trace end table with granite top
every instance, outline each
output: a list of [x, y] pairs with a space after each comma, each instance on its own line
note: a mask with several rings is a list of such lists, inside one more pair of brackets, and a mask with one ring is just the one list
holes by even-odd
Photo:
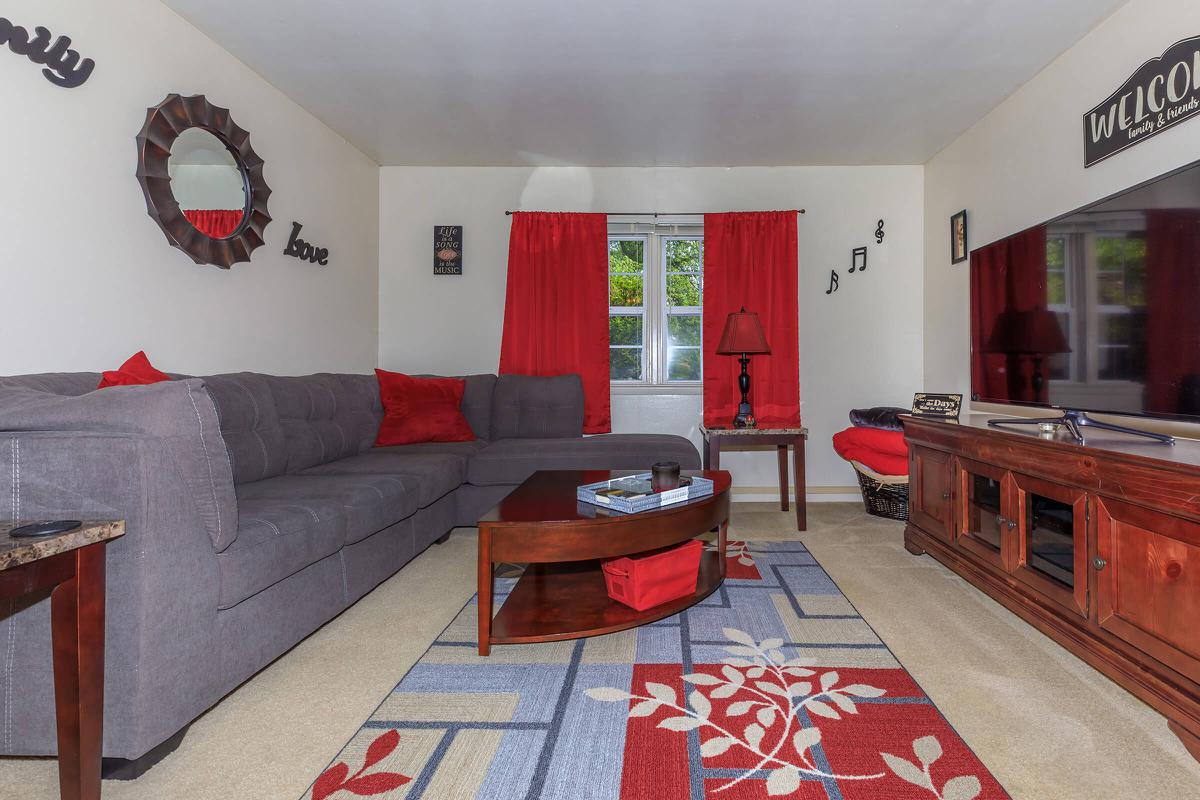
[[789, 511], [789, 498], [787, 453], [788, 447], [792, 447], [796, 489], [795, 496], [795, 512], [798, 531], [806, 531], [806, 508], [805, 447], [808, 431], [806, 427], [774, 428], [733, 428], [701, 426], [700, 430], [704, 438], [703, 457], [703, 467], [707, 470], [720, 470], [720, 451], [773, 445], [777, 448], [781, 510]]
[[62, 800], [96, 800], [100, 798], [103, 716], [105, 598], [105, 543], [124, 534], [124, 521], [86, 521], [73, 531], [36, 538], [13, 538], [8, 533], [24, 522], [0, 523], [0, 600], [51, 589], [51, 620], [60, 788]]

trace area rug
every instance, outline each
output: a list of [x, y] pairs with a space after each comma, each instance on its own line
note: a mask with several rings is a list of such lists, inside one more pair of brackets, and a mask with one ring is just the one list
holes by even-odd
[[[730, 543], [728, 579], [720, 590], [689, 610], [645, 627], [591, 639], [532, 645], [493, 646], [490, 658], [477, 656], [475, 600], [470, 601], [305, 794], [306, 800], [347, 800], [364, 797], [440, 800], [754, 800], [771, 797], [804, 800], [990, 800], [1009, 797], [801, 543]], [[514, 581], [498, 581], [497, 606]]]

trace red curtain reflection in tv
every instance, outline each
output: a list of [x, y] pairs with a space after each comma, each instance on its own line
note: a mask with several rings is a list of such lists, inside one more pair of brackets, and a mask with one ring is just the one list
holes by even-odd
[[1200, 327], [1195, 319], [1200, 306], [1200, 210], [1147, 210], [1146, 269], [1147, 347], [1145, 411], [1159, 413], [1197, 413], [1198, 409], [1185, 406], [1181, 390], [1185, 379], [1200, 381]]
[[244, 214], [243, 210], [203, 209], [190, 209], [182, 211], [185, 217], [198, 231], [212, 238], [225, 238], [233, 233], [241, 222]]
[[[972, 391], [984, 400], [990, 399], [1031, 402], [1035, 400], [1033, 388], [1033, 360], [1030, 356], [987, 351], [999, 314], [1004, 311], [1027, 311], [1043, 309], [1047, 307], [1046, 266], [1046, 226], [1038, 226], [973, 251], [970, 262], [972, 339]], [[1048, 367], [1043, 359], [1043, 374]]]
[[749, 368], [751, 383], [749, 399], [760, 427], [798, 425], [800, 420], [798, 317], [798, 259], [797, 214], [793, 211], [705, 214], [703, 349], [703, 417], [706, 425], [730, 426], [741, 398], [736, 382], [741, 369], [736, 357], [715, 354], [728, 314], [743, 308], [757, 313], [771, 354], [753, 356]]
[[579, 374], [583, 383], [585, 407], [584, 433], [603, 433], [611, 430], [608, 301], [607, 215], [601, 214], [514, 212], [512, 216], [500, 373], [548, 376]]

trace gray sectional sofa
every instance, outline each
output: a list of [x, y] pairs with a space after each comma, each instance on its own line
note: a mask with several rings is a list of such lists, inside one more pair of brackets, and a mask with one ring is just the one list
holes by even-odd
[[[0, 378], [0, 515], [5, 519], [124, 518], [128, 533], [108, 546], [107, 623], [104, 753], [111, 772], [123, 764], [127, 777], [174, 745], [192, 720], [264, 666], [346, 608], [456, 526], [472, 526], [481, 515], [537, 469], [641, 469], [658, 460], [678, 460], [684, 468], [700, 468], [699, 454], [686, 438], [663, 435], [582, 436], [582, 392], [578, 377], [467, 376], [462, 410], [478, 439], [468, 442], [373, 448], [382, 410], [375, 376], [336, 374], [288, 377], [240, 373], [94, 391], [100, 376], [93, 372]], [[0, 608], [0, 755], [35, 755], [55, 753], [49, 599], [37, 597]]]

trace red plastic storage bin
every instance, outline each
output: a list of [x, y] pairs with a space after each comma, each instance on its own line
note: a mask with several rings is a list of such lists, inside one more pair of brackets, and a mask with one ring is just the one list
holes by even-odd
[[609, 597], [638, 611], [643, 610], [695, 593], [703, 544], [700, 540], [692, 540], [682, 544], [634, 555], [610, 559], [603, 562], [602, 567]]

